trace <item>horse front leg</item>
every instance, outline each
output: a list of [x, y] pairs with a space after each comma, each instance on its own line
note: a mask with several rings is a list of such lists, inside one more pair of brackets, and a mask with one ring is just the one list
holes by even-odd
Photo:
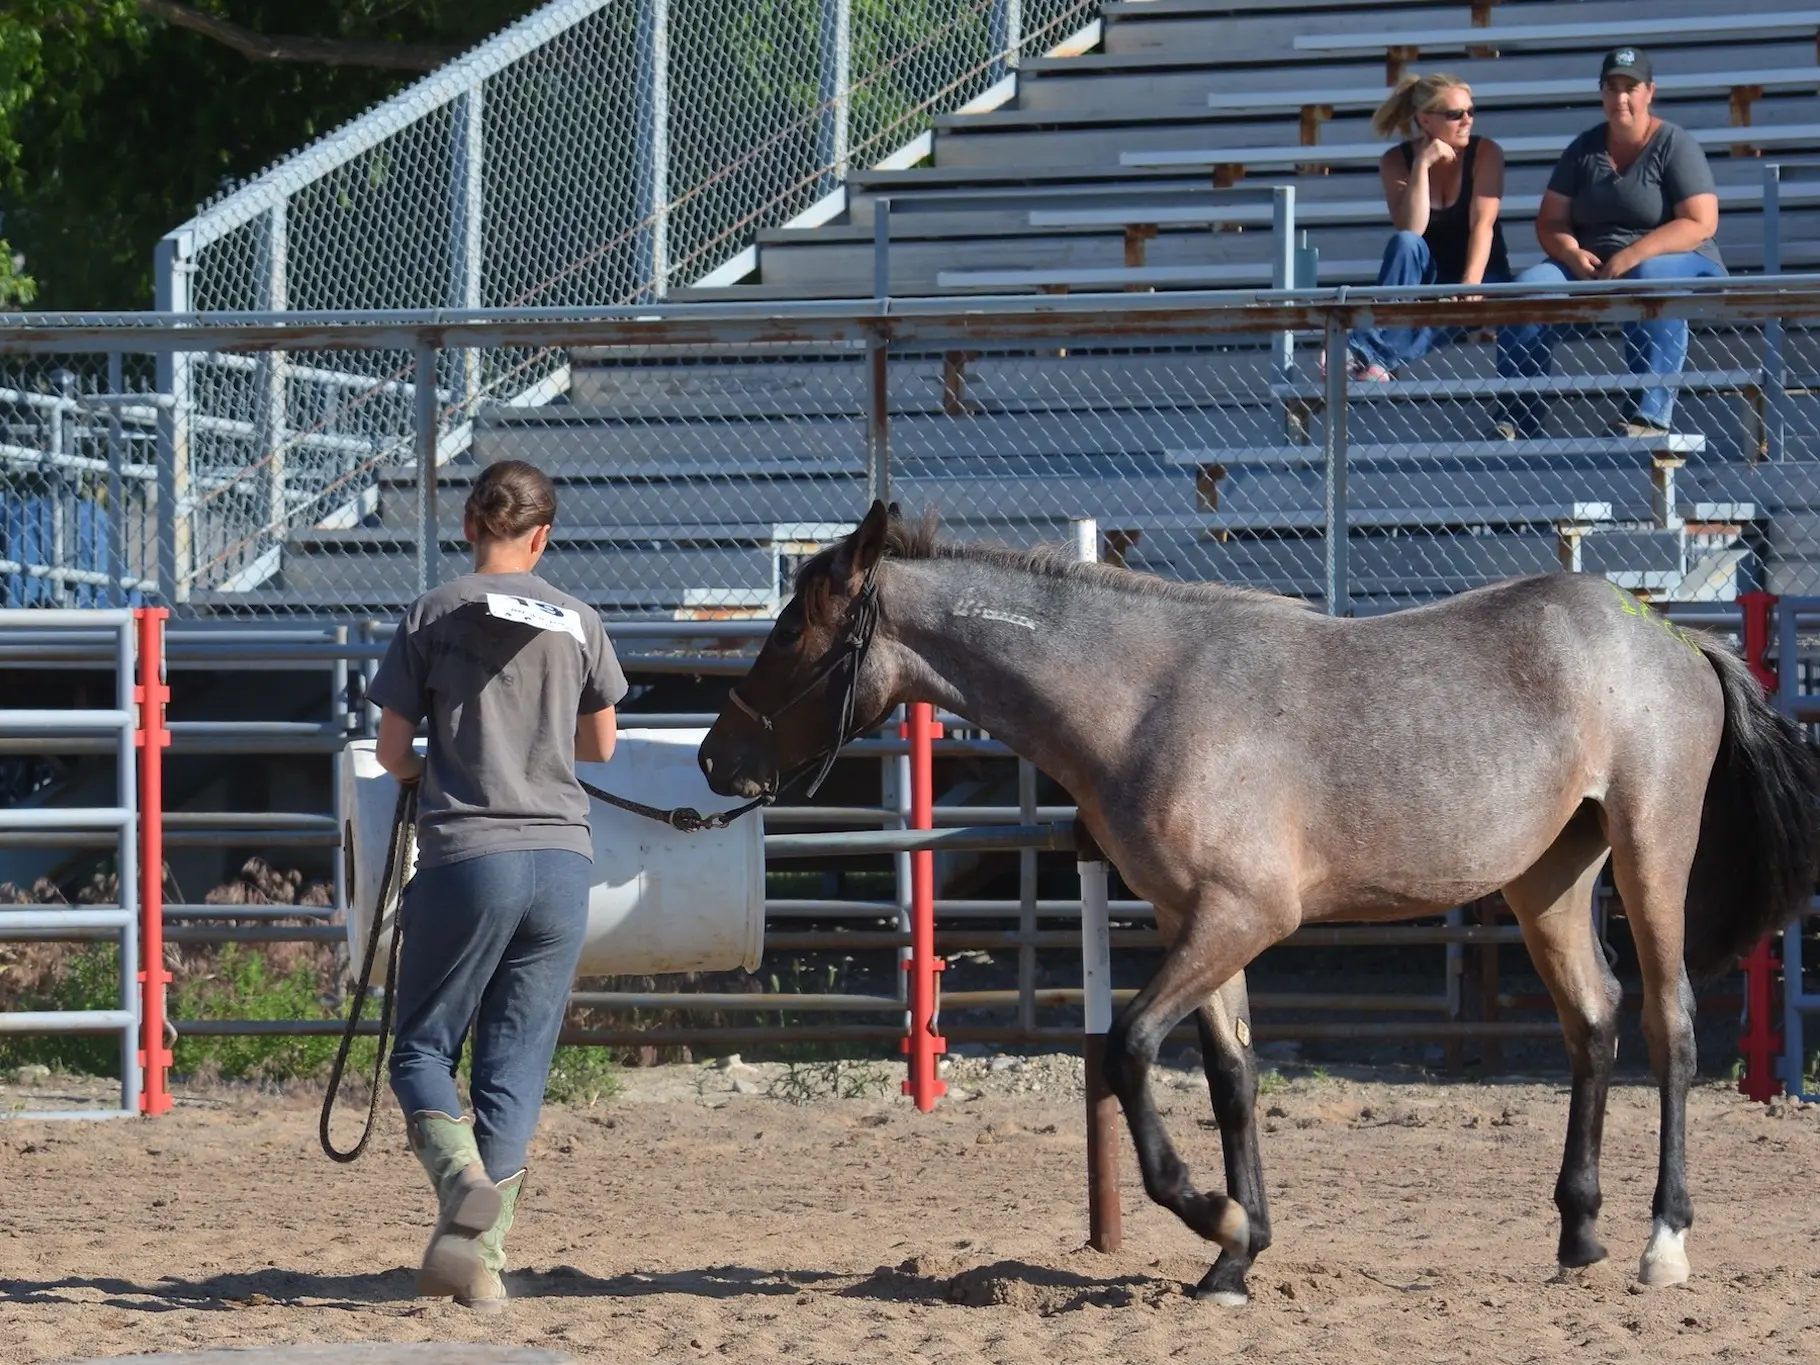
[[1175, 1213], [1187, 1226], [1235, 1256], [1250, 1256], [1249, 1216], [1241, 1203], [1223, 1194], [1199, 1192], [1161, 1122], [1149, 1089], [1149, 1076], [1162, 1042], [1174, 1024], [1209, 997], [1275, 937], [1238, 916], [1201, 906], [1168, 950], [1157, 972], [1114, 1022], [1106, 1040], [1106, 1079], [1126, 1114], [1146, 1192], [1153, 1201]]
[[1243, 973], [1226, 982], [1196, 1013], [1204, 1066], [1214, 1113], [1220, 1130], [1229, 1196], [1243, 1208], [1249, 1221], [1249, 1239], [1243, 1254], [1222, 1248], [1218, 1258], [1194, 1290], [1194, 1298], [1236, 1307], [1250, 1301], [1246, 1277], [1255, 1259], [1271, 1244], [1271, 1234], [1256, 1120], [1258, 1073], [1252, 1045], [1249, 1006]]

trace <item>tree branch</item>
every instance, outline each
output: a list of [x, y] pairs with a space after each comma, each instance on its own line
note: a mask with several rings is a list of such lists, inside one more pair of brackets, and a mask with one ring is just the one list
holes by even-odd
[[172, 25], [199, 33], [252, 60], [419, 71], [431, 71], [457, 57], [463, 49], [449, 46], [372, 40], [270, 35], [257, 32], [174, 0], [136, 0], [142, 13]]

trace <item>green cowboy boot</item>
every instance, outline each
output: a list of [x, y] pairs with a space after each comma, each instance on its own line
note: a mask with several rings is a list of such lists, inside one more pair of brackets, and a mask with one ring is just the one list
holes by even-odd
[[506, 1262], [504, 1244], [506, 1235], [513, 1223], [516, 1206], [526, 1173], [523, 1169], [497, 1185], [500, 1209], [497, 1220], [476, 1239], [483, 1267], [481, 1277], [470, 1291], [456, 1296], [459, 1304], [484, 1314], [497, 1314], [504, 1310], [508, 1298], [502, 1277]]
[[432, 1181], [438, 1197], [438, 1219], [422, 1260], [418, 1280], [420, 1296], [463, 1298], [489, 1285], [480, 1240], [500, 1219], [502, 1202], [500, 1190], [488, 1179], [479, 1154], [470, 1118], [457, 1119], [436, 1111], [422, 1111], [411, 1116], [407, 1128], [412, 1149]]

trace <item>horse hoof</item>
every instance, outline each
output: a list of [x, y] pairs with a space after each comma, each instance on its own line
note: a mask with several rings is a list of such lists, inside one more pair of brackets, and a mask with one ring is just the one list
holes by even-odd
[[1672, 1230], [1658, 1220], [1641, 1259], [1639, 1270], [1639, 1282], [1648, 1287], [1669, 1287], [1686, 1283], [1691, 1275], [1690, 1266], [1685, 1251], [1685, 1230]]
[[1204, 1291], [1196, 1291], [1193, 1296], [1197, 1301], [1210, 1303], [1223, 1308], [1239, 1308], [1248, 1305], [1250, 1298], [1249, 1293], [1228, 1289]]

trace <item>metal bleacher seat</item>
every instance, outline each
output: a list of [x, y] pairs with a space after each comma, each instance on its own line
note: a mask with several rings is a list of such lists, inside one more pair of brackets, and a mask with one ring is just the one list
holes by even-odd
[[1370, 32], [1304, 33], [1295, 35], [1292, 46], [1299, 53], [1360, 55], [1379, 52], [1386, 54], [1386, 84], [1395, 83], [1406, 65], [1425, 52], [1462, 52], [1495, 47], [1499, 52], [1510, 49], [1586, 50], [1617, 43], [1732, 41], [1745, 37], [1820, 36], [1820, 9], [1795, 9], [1757, 13], [1729, 13], [1720, 8], [1697, 16], [1660, 16], [1640, 6], [1626, 18], [1593, 21], [1471, 25], [1466, 27], [1425, 27], [1418, 24], [1381, 26]]

